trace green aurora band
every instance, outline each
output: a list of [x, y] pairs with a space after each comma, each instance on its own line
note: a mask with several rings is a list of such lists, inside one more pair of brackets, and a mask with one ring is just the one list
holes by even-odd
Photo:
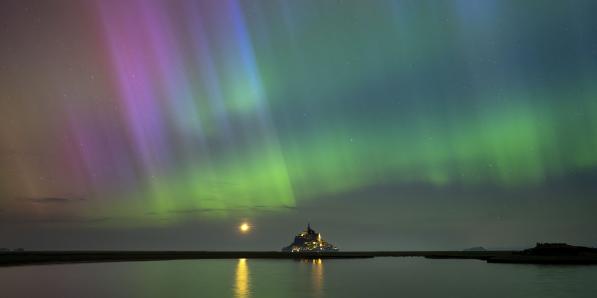
[[[85, 211], [91, 214], [181, 216], [188, 210], [200, 217], [225, 217], [238, 213], [258, 215], [262, 209], [286, 210], [307, 201], [378, 185], [425, 185], [430, 188], [455, 186], [518, 189], [543, 186], [581, 174], [593, 175], [597, 165], [597, 20], [593, 15], [597, 4], [592, 1], [230, 1], [186, 7], [189, 2], [130, 1], [126, 9], [98, 2], [96, 42], [102, 56], [113, 65], [104, 69], [104, 81], [84, 84], [78, 98], [60, 98], [58, 114], [72, 120], [68, 126], [97, 141], [92, 154], [80, 148], [66, 150], [77, 155], [58, 158], [71, 166], [55, 170], [62, 178], [51, 187], [31, 179], [51, 171], [31, 161], [7, 161], [7, 165], [18, 168], [16, 178], [7, 178], [2, 194], [22, 197], [55, 196], [73, 192], [95, 203]], [[119, 111], [113, 112], [120, 129], [106, 128], [111, 120], [88, 96], [101, 89], [112, 90], [100, 106], [118, 105]], [[157, 16], [119, 32], [105, 24], [138, 18], [135, 7]], [[4, 129], [1, 145], [18, 142], [17, 149], [37, 144], [19, 131]], [[160, 58], [133, 63], [128, 60], [124, 48]], [[145, 82], [124, 77], [135, 67], [149, 72]], [[59, 137], [60, 129], [38, 126], [35, 132]], [[156, 44], [132, 37], [139, 31], [164, 42]], [[49, 140], [44, 145], [53, 152], [65, 150], [60, 141]], [[137, 99], [157, 91], [156, 108], [147, 107], [154, 101]], [[29, 106], [18, 111], [29, 119], [35, 118]], [[15, 90], [4, 98], [20, 98]], [[93, 16], [94, 9], [82, 5]]]

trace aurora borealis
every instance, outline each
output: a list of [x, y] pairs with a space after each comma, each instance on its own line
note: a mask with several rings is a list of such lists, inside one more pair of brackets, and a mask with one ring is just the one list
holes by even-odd
[[[202, 229], [237, 223], [240, 217], [271, 224], [283, 216], [301, 223], [311, 218], [326, 223], [324, 217], [303, 210], [321, 203], [323, 213], [337, 213], [326, 230], [336, 231], [333, 223], [361, 218], [361, 223], [388, 232], [396, 222], [389, 210], [407, 217], [406, 226], [429, 223], [428, 218], [456, 212], [455, 219], [477, 212], [495, 229], [514, 234], [525, 216], [535, 223], [533, 233], [560, 239], [561, 235], [582, 238], [578, 227], [596, 223], [587, 210], [595, 207], [597, 156], [597, 23], [592, 13], [597, 10], [595, 1], [303, 1], [275, 0], [253, 1], [62, 0], [56, 1], [2, 1], [0, 8], [0, 217], [16, 232], [25, 221], [28, 232], [59, 225], [89, 233], [98, 229], [158, 227], [163, 230], [197, 221]], [[539, 226], [557, 217], [562, 229]], [[459, 224], [450, 231], [456, 235], [466, 229]], [[421, 216], [401, 214], [412, 208]], [[500, 226], [503, 217], [514, 221]]]

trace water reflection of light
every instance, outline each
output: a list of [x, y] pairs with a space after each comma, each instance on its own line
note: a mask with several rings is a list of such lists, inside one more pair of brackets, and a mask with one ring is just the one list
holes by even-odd
[[312, 282], [313, 292], [315, 297], [323, 297], [323, 284], [324, 280], [323, 263], [322, 259], [312, 259]]
[[235, 285], [234, 289], [235, 297], [244, 297], [242, 298], [250, 297], [250, 290], [249, 285], [250, 287], [249, 273], [250, 275], [249, 269], [247, 265], [247, 260], [243, 258], [239, 259], [236, 267], [235, 278]]

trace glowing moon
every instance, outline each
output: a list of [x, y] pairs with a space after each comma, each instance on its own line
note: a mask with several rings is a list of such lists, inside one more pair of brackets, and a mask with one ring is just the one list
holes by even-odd
[[249, 224], [245, 222], [246, 223], [242, 223], [239, 227], [239, 230], [243, 233], [247, 233], [250, 229], [251, 228]]

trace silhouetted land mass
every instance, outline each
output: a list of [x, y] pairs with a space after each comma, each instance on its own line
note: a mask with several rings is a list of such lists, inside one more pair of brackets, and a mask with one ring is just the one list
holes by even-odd
[[569, 245], [564, 243], [537, 243], [535, 247], [518, 252], [514, 252], [510, 255], [492, 257], [487, 259], [488, 262], [493, 263], [516, 263], [539, 264], [597, 264], [597, 248], [586, 247]]
[[370, 258], [375, 257], [369, 253], [357, 252], [338, 252], [334, 253], [318, 252], [293, 253], [287, 252], [260, 251], [26, 251], [22, 252], [0, 252], [0, 266], [14, 265], [35, 264], [71, 263], [86, 262], [106, 262], [139, 261], [174, 260], [191, 259], [226, 259], [249, 258], [276, 259], [305, 259], [324, 258], [328, 259], [333, 258]]
[[9, 266], [43, 264], [102, 262], [144, 261], [194, 259], [226, 259], [249, 258], [274, 259], [346, 259], [384, 257], [423, 257], [433, 259], [473, 259], [484, 260], [490, 263], [516, 263], [539, 264], [597, 264], [597, 249], [554, 243], [556, 244], [544, 243], [533, 248], [521, 251], [493, 251], [489, 250], [483, 251], [365, 251], [311, 252], [246, 251], [20, 251], [0, 252], [0, 266]]
[[464, 256], [462, 257], [456, 254], [438, 254], [428, 255], [424, 257], [437, 259], [456, 258], [454, 259], [468, 258], [484, 260], [490, 263], [508, 263], [531, 264], [571, 264], [586, 265], [597, 264], [597, 249], [595, 248], [569, 245], [564, 243], [537, 243], [534, 248], [527, 249], [520, 251], [464, 251]]

